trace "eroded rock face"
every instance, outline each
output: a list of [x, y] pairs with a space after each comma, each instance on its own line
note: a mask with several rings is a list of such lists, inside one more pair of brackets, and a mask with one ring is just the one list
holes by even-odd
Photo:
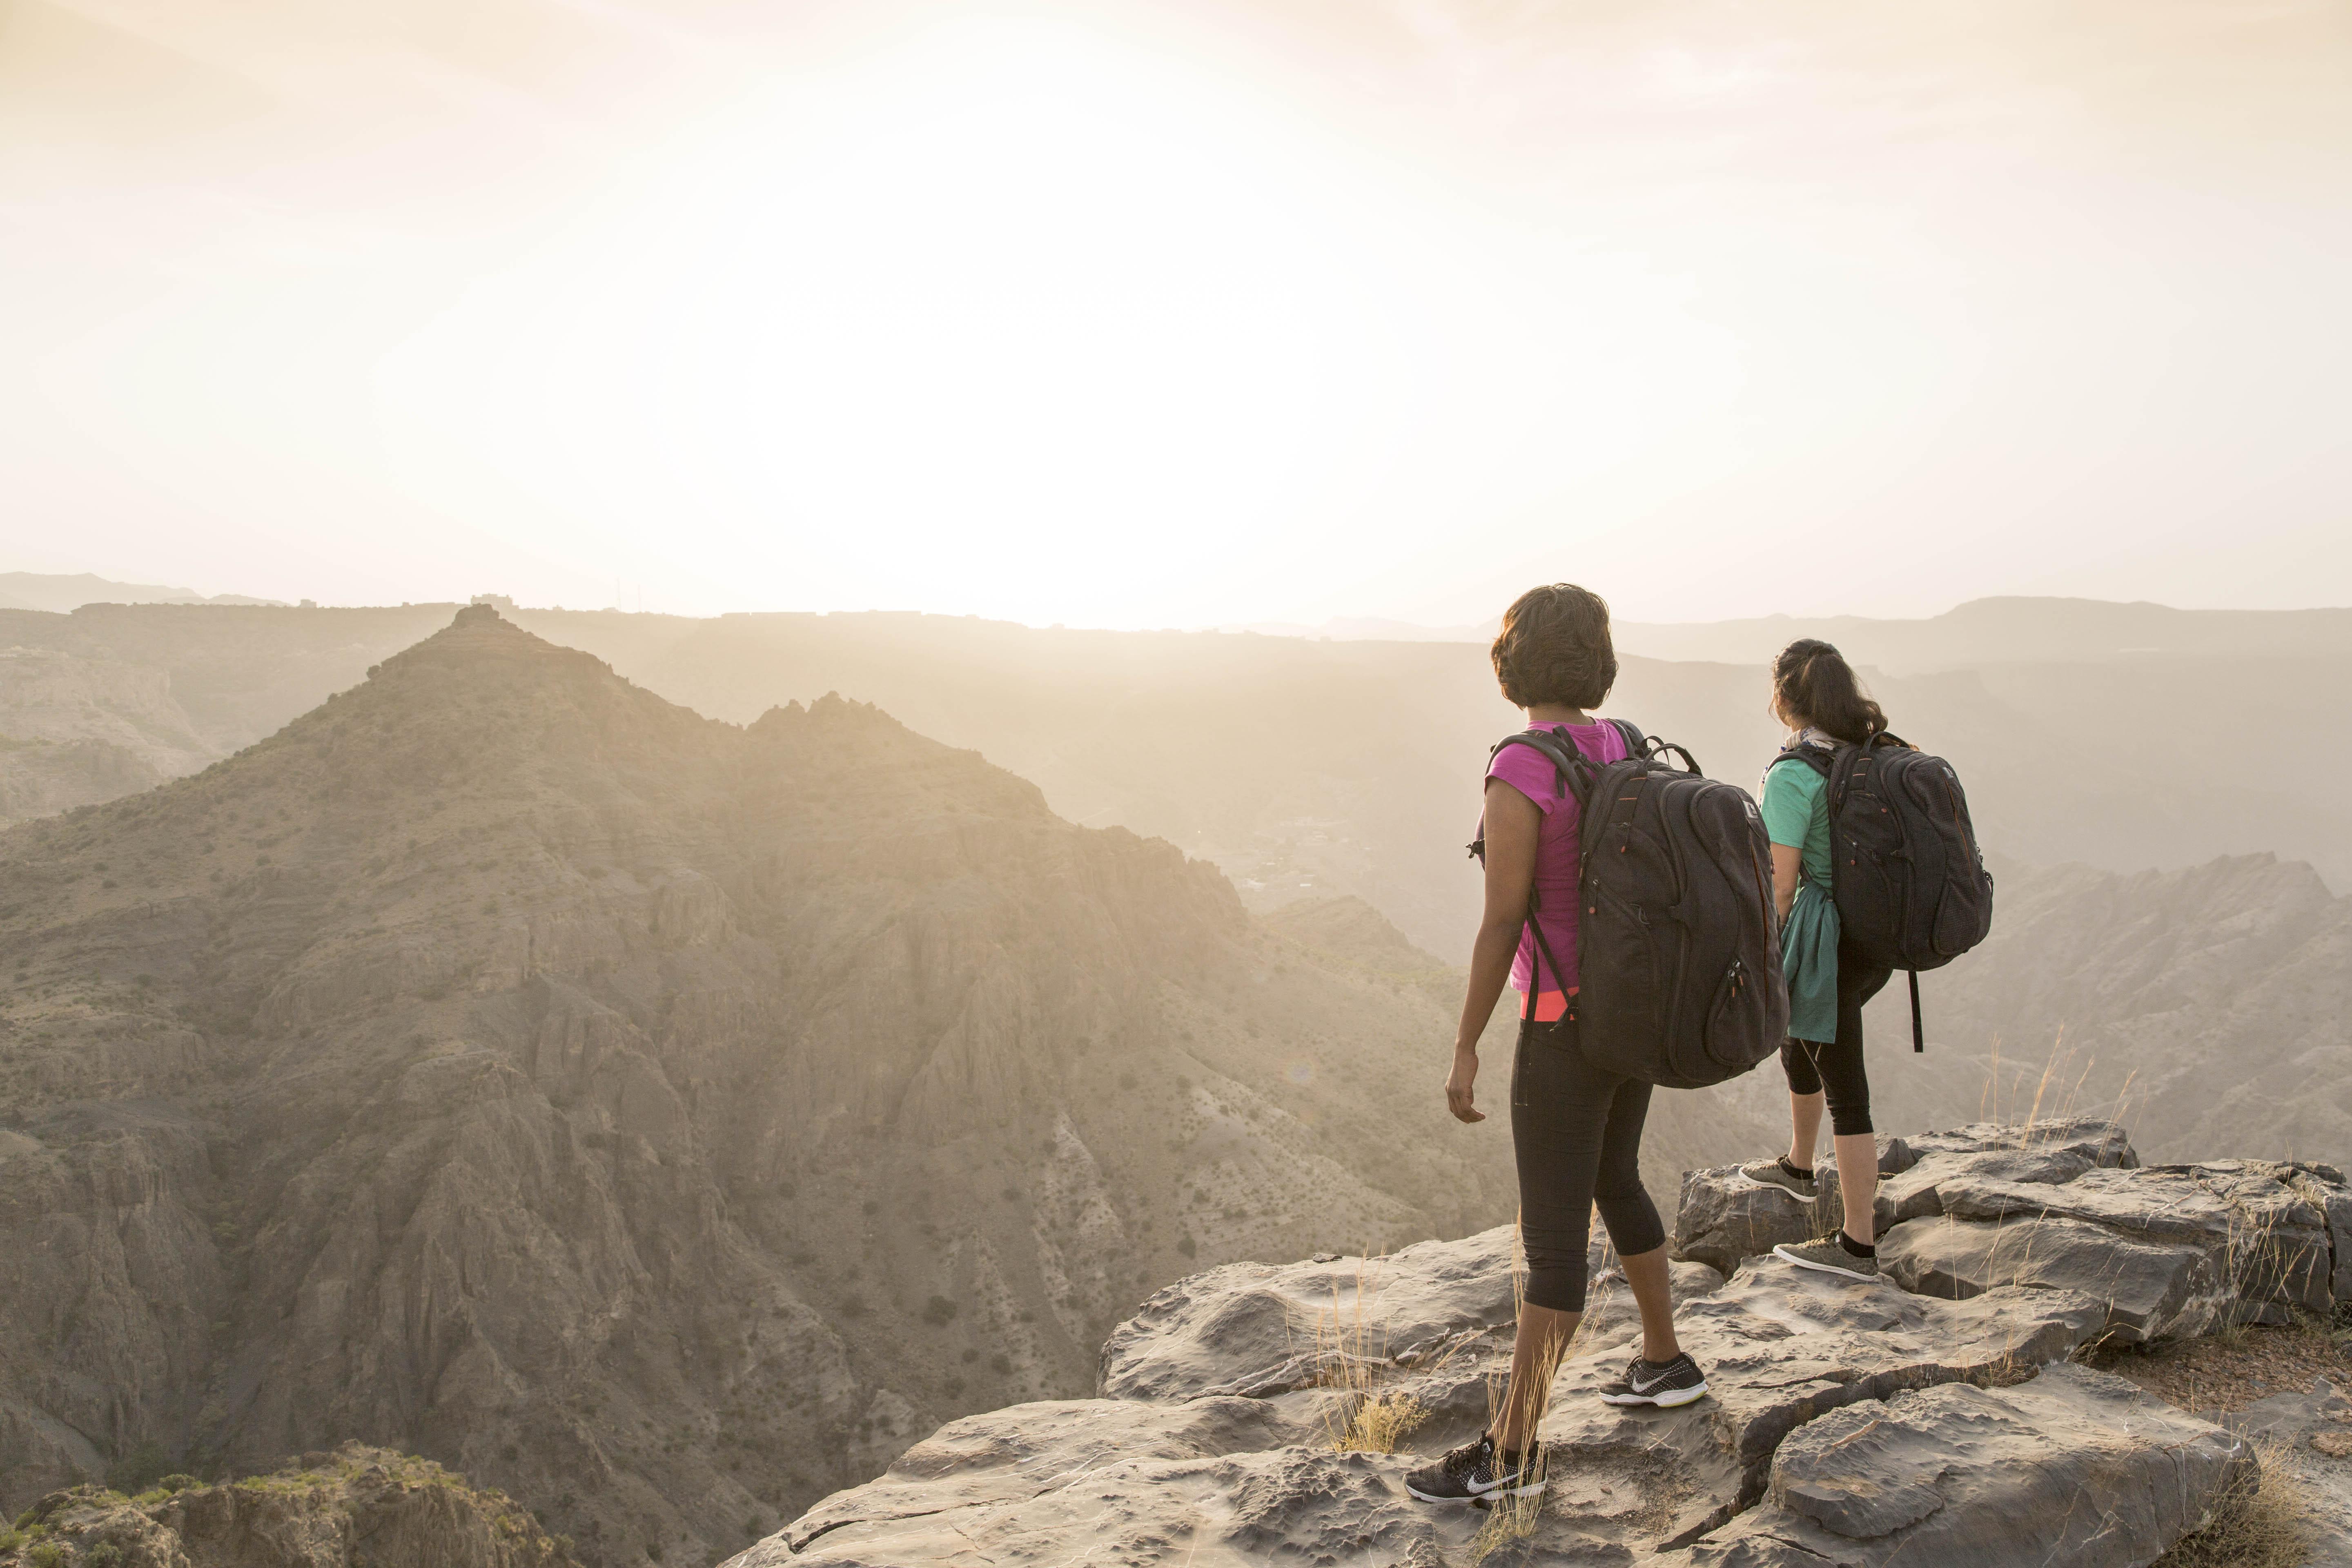
[[1772, 1458], [1769, 1499], [1691, 1550], [1693, 1566], [1934, 1563], [1939, 1568], [2010, 1568], [2018, 1563], [2064, 1563], [2072, 1568], [2136, 1568], [2155, 1559], [2201, 1521], [2225, 1488], [2246, 1479], [2254, 1460], [2248, 1445], [2208, 1423], [2182, 1415], [2119, 1377], [2074, 1365], [2057, 1365], [2018, 1386], [1988, 1388], [1955, 1384], [1847, 1405], [1790, 1435]]

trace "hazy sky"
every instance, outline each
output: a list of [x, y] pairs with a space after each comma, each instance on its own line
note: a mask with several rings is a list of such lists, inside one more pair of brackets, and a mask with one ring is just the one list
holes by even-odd
[[1161, 626], [1373, 614], [1440, 624], [1484, 619], [1527, 581], [1573, 575], [1644, 620], [1824, 610], [1917, 615], [1987, 593], [2063, 593], [2255, 607], [2352, 603], [2352, 6], [2330, 3], [1538, 3], [1534, 0], [1097, 0], [1037, 5], [588, 0], [0, 0], [0, 564], [347, 604], [506, 591], [530, 602], [675, 609], [906, 607], [1087, 625]]

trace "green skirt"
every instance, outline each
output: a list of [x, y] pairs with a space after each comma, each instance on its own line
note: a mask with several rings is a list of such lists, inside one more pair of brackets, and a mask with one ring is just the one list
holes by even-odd
[[1834, 1042], [1837, 1029], [1837, 951], [1841, 929], [1833, 900], [1819, 883], [1804, 879], [1797, 889], [1788, 919], [1781, 931], [1783, 971], [1790, 995], [1790, 1037], [1820, 1044]]

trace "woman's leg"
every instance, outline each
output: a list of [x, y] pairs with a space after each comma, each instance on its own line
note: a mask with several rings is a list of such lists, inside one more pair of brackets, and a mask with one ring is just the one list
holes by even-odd
[[1878, 1162], [1864, 1048], [1862, 1013], [1864, 1005], [1886, 984], [1891, 971], [1867, 966], [1843, 942], [1839, 952], [1837, 1040], [1812, 1049], [1831, 1118], [1847, 1237], [1863, 1247], [1874, 1245], [1874, 1201], [1878, 1177]]
[[[1627, 1132], [1636, 1155], [1648, 1086], [1621, 1113], [1618, 1103], [1628, 1080], [1589, 1068], [1578, 1046], [1575, 1022], [1522, 1026], [1513, 1079], [1512, 1126], [1521, 1198], [1520, 1232], [1529, 1275], [1519, 1317], [1509, 1383], [1490, 1436], [1506, 1453], [1524, 1453], [1535, 1437], [1552, 1379], [1585, 1309], [1587, 1251], [1597, 1184], [1603, 1183], [1604, 1150], [1622, 1162]], [[1612, 1171], [1601, 1211], [1613, 1237], [1621, 1236], [1612, 1214], [1623, 1214], [1628, 1226], [1620, 1239], [1642, 1239], [1622, 1194], [1622, 1169]]]
[[1631, 1257], [1621, 1253], [1620, 1261], [1641, 1316], [1643, 1343], [1642, 1359], [1656, 1366], [1674, 1359], [1681, 1351], [1673, 1322], [1670, 1276], [1666, 1247], [1660, 1245]]
[[1644, 1345], [1643, 1359], [1657, 1364], [1673, 1359], [1680, 1351], [1674, 1331], [1664, 1226], [1639, 1176], [1639, 1151], [1652, 1086], [1621, 1079], [1610, 1096], [1593, 1196], [1643, 1319]]
[[1783, 1041], [1780, 1055], [1785, 1075], [1790, 1084], [1791, 1132], [1787, 1162], [1799, 1171], [1809, 1172], [1813, 1168], [1824, 1104], [1823, 1084], [1812, 1055], [1814, 1048], [1811, 1043], [1790, 1038]]
[[1490, 1433], [1497, 1448], [1508, 1456], [1526, 1453], [1539, 1426], [1551, 1381], [1582, 1317], [1580, 1311], [1563, 1311], [1522, 1301], [1519, 1311], [1509, 1377], [1502, 1405]]

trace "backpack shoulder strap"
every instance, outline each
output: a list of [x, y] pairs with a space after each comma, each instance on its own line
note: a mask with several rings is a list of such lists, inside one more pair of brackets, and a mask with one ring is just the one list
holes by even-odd
[[1616, 719], [1609, 721], [1620, 733], [1626, 744], [1629, 756], [1637, 758], [1643, 756], [1649, 742], [1642, 731], [1629, 720]]
[[1507, 736], [1490, 750], [1490, 761], [1508, 745], [1523, 745], [1538, 752], [1554, 763], [1557, 794], [1564, 798], [1572, 788], [1581, 800], [1586, 782], [1586, 771], [1590, 765], [1572, 738], [1540, 729], [1530, 729]]
[[1800, 761], [1810, 766], [1826, 781], [1832, 776], [1835, 764], [1835, 754], [1824, 751], [1817, 746], [1801, 744], [1784, 749], [1769, 766], [1775, 767], [1789, 761]]
[[[1589, 762], [1582, 757], [1572, 738], [1542, 730], [1530, 729], [1506, 736], [1489, 750], [1490, 771], [1494, 758], [1508, 746], [1524, 745], [1539, 752], [1554, 763], [1556, 793], [1564, 799], [1572, 790], [1580, 804], [1589, 791]], [[1483, 859], [1485, 844], [1483, 815], [1475, 838], [1466, 847], [1471, 858]]]

